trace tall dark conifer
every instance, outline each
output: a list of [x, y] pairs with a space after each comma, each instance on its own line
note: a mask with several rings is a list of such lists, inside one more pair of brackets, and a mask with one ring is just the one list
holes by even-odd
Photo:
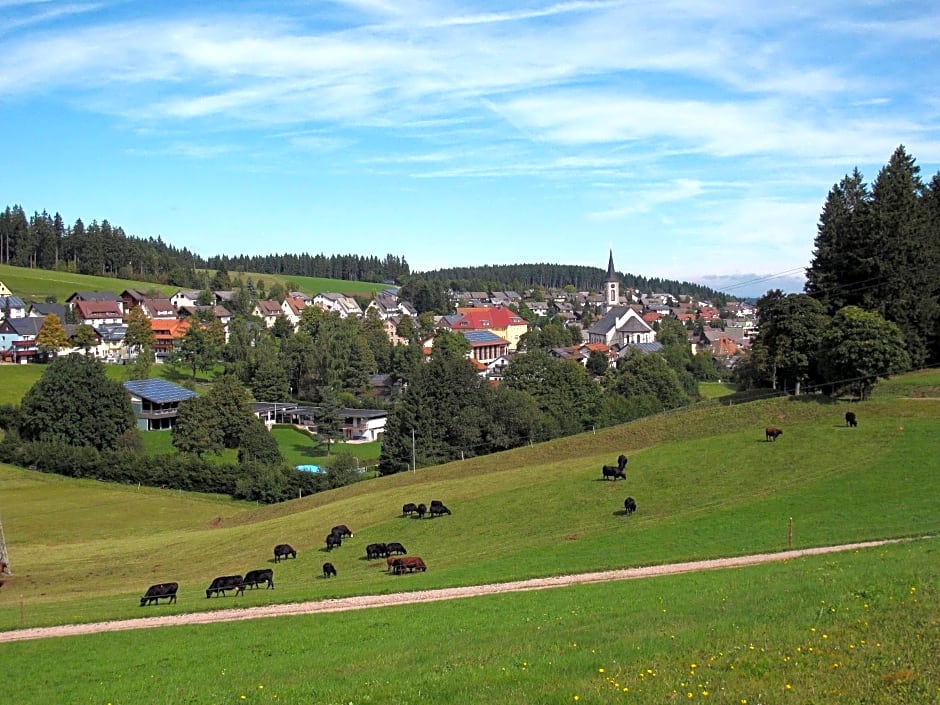
[[872, 187], [872, 238], [879, 254], [880, 275], [879, 300], [867, 308], [898, 324], [905, 338], [912, 365], [916, 367], [922, 365], [928, 357], [927, 340], [931, 338], [937, 316], [938, 304], [936, 297], [930, 295], [936, 285], [931, 266], [931, 249], [929, 245], [927, 214], [923, 197], [924, 186], [919, 176], [920, 169], [902, 145], [897, 148], [886, 166], [881, 170]]

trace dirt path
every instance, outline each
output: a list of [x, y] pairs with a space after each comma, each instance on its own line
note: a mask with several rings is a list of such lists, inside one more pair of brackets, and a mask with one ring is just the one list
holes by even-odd
[[626, 580], [691, 572], [748, 566], [809, 556], [855, 550], [902, 542], [908, 539], [874, 541], [698, 561], [542, 578], [483, 585], [398, 593], [386, 595], [370, 595], [297, 603], [193, 613], [93, 623], [67, 625], [0, 632], [0, 643], [106, 632], [184, 625], [206, 624], [283, 616], [334, 612], [456, 599], [495, 594], [537, 590], [574, 585], [619, 580]]

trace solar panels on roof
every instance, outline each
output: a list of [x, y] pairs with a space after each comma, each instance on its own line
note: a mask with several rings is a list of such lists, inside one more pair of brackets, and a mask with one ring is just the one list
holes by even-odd
[[123, 383], [125, 388], [131, 393], [149, 401], [160, 404], [183, 401], [198, 395], [194, 392], [165, 380], [153, 378], [154, 379], [128, 381]]
[[460, 331], [466, 340], [472, 344], [487, 343], [491, 343], [495, 344], [508, 342], [499, 336], [489, 331]]

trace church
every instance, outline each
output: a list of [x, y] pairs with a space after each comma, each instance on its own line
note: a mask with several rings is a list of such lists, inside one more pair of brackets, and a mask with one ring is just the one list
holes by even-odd
[[604, 344], [614, 349], [620, 350], [630, 347], [639, 347], [649, 352], [660, 347], [655, 341], [655, 332], [632, 307], [620, 304], [620, 278], [615, 269], [611, 249], [609, 259], [607, 275], [605, 282], [605, 314], [588, 329], [588, 344]]

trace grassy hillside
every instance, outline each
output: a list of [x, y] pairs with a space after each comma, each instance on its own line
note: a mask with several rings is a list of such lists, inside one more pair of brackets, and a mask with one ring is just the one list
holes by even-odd
[[[235, 598], [205, 599], [203, 591], [212, 577], [269, 565], [272, 545], [290, 541], [299, 557], [274, 566], [277, 590], [249, 592], [237, 602], [248, 605], [459, 585], [785, 549], [791, 517], [793, 547], [938, 533], [939, 452], [940, 374], [931, 371], [890, 381], [869, 403], [829, 403], [820, 398], [782, 399], [732, 406], [714, 404], [532, 447], [367, 482], [279, 505], [258, 508], [217, 498], [64, 479], [0, 465], [0, 510], [16, 577], [0, 591], [0, 629], [231, 607]], [[940, 701], [937, 539], [752, 568], [360, 612], [114, 634], [4, 645], [5, 689], [22, 702], [412, 702], [416, 703], [647, 702], [698, 700], [721, 703], [798, 702], [932, 703]], [[427, 560], [428, 573], [393, 577], [363, 556], [366, 543], [395, 540]], [[148, 584], [166, 580], [181, 582], [179, 604], [141, 609], [136, 601]], [[454, 515], [433, 520], [401, 519], [402, 503], [444, 499]], [[630, 456], [627, 482], [601, 481], [599, 468], [624, 451]], [[357, 535], [329, 555], [322, 550], [324, 535], [337, 522], [349, 524]], [[317, 577], [325, 558], [337, 565], [340, 577], [327, 581]], [[777, 442], [764, 442], [763, 426], [773, 423], [786, 431]], [[849, 407], [859, 415], [859, 429], [845, 428], [841, 417]], [[637, 498], [638, 514], [622, 516], [625, 495]]]
[[[212, 577], [267, 565], [274, 543], [291, 542], [300, 552], [299, 559], [278, 565], [278, 591], [251, 595], [251, 602], [262, 603], [396, 590], [402, 588], [363, 558], [366, 543], [398, 541], [427, 560], [432, 570], [405, 583], [412, 589], [438, 587], [782, 549], [787, 547], [789, 518], [793, 518], [794, 547], [935, 532], [940, 524], [935, 498], [940, 487], [940, 434], [936, 433], [940, 401], [887, 398], [850, 406], [859, 413], [859, 429], [844, 428], [841, 417], [848, 406], [815, 399], [782, 399], [728, 407], [712, 405], [505, 453], [365, 482], [287, 503], [247, 510], [234, 504], [213, 504], [211, 516], [178, 508], [191, 498], [177, 493], [89, 484], [76, 496], [69, 481], [7, 467], [0, 468], [2, 513], [21, 602], [0, 601], [0, 628], [139, 615], [134, 599], [149, 583], [177, 579], [182, 585], [179, 605], [167, 611], [214, 608], [225, 602], [197, 599]], [[328, 583], [313, 580], [327, 554], [321, 549], [330, 527], [341, 522], [351, 526], [357, 536], [330, 555], [344, 579]], [[406, 502], [428, 502], [433, 498], [445, 500], [454, 516], [431, 520], [401, 519], [400, 508]], [[630, 455], [627, 482], [601, 481], [599, 468], [622, 452]], [[126, 502], [107, 501], [107, 525], [128, 529], [112, 534], [99, 530], [103, 518], [93, 489], [125, 495]], [[49, 520], [63, 505], [74, 509], [68, 521], [55, 520], [62, 539], [50, 541]], [[774, 444], [763, 441], [763, 427], [771, 422], [786, 431]], [[634, 495], [640, 508], [633, 517], [622, 516], [623, 497]], [[163, 524], [137, 526], [141, 516], [173, 516]]]
[[[25, 300], [43, 301], [48, 297], [54, 297], [56, 301], [62, 302], [76, 291], [83, 290], [107, 291], [119, 293], [128, 288], [159, 291], [166, 295], [174, 294], [180, 287], [145, 282], [19, 267], [0, 265], [0, 278], [16, 295]], [[251, 277], [254, 281], [263, 280], [267, 287], [276, 282], [285, 287], [289, 284], [299, 290], [312, 295], [326, 291], [353, 294], [371, 295], [389, 286], [385, 284], [295, 276], [286, 276], [252, 273], [244, 274], [232, 273], [233, 276]]]
[[[74, 637], [2, 645], [5, 693], [20, 705], [46, 705], [53, 702], [130, 704], [153, 703], [459, 703], [466, 705], [553, 703], [641, 703], [698, 702], [738, 705], [752, 703], [863, 703], [870, 705], [938, 703], [940, 680], [936, 655], [940, 646], [940, 596], [937, 591], [937, 541], [933, 540], [748, 568], [354, 612]], [[416, 576], [388, 579], [405, 582]]]
[[45, 270], [16, 267], [8, 265], [0, 265], [0, 278], [15, 295], [25, 300], [43, 301], [50, 296], [60, 303], [65, 301], [69, 296], [77, 291], [106, 291], [119, 293], [128, 288], [147, 290], [152, 289], [158, 290], [166, 294], [172, 294], [177, 288], [152, 283]]

